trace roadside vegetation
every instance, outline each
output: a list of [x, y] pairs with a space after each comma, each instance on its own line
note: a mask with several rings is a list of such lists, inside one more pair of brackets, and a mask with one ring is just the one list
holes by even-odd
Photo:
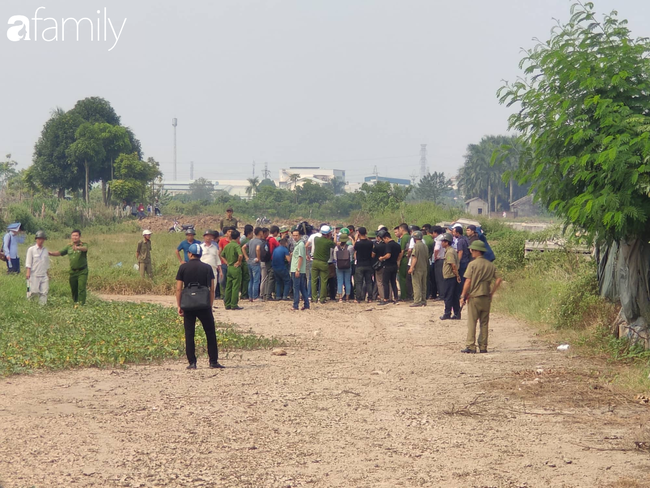
[[[43, 308], [35, 301], [28, 302], [26, 298], [25, 281], [19, 277], [0, 275], [0, 289], [2, 289], [3, 305], [0, 309], [0, 376], [23, 373], [41, 369], [55, 370], [78, 367], [117, 367], [128, 364], [153, 362], [165, 359], [183, 357], [185, 344], [183, 324], [175, 309], [148, 304], [105, 302], [91, 296], [86, 307], [74, 307], [68, 293], [67, 281], [53, 279], [48, 304]], [[221, 354], [236, 350], [248, 350], [270, 348], [279, 344], [278, 340], [240, 332], [228, 325], [217, 323], [217, 337]], [[205, 350], [205, 336], [201, 333], [196, 334], [197, 351], [203, 354]]]

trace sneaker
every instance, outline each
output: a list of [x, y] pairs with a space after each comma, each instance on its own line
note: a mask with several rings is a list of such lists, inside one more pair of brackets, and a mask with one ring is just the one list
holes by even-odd
[[187, 367], [186, 369], [189, 370], [196, 370], [197, 368], [197, 367], [196, 363], [190, 363]]
[[238, 306], [236, 307], [232, 307], [229, 309], [235, 311], [238, 310], [243, 310], [243, 307]]
[[466, 348], [460, 351], [462, 353], [471, 354], [475, 354], [476, 352], [477, 351], [472, 349]]

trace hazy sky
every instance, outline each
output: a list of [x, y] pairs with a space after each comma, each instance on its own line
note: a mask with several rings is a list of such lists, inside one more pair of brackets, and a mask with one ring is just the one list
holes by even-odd
[[[314, 165], [347, 170], [348, 181], [359, 181], [377, 166], [380, 175], [407, 178], [419, 169], [419, 144], [427, 143], [430, 170], [456, 174], [467, 145], [486, 135], [506, 132], [508, 109], [499, 105], [495, 93], [504, 79], [513, 80], [519, 73], [520, 48], [533, 46], [532, 37], [547, 39], [555, 18], [569, 20], [570, 0], [195, 0], [188, 2], [161, 0], [1, 0], [0, 11], [0, 156], [10, 152], [23, 168], [31, 163], [33, 147], [53, 108], [70, 109], [76, 101], [88, 96], [105, 97], [141, 140], [145, 154], [159, 161], [167, 179], [172, 177], [173, 146], [172, 117], [178, 117], [178, 179], [189, 179], [189, 161], [194, 161], [195, 178], [230, 179], [251, 177], [253, 160], [259, 176], [266, 161], [275, 179], [281, 166]], [[600, 13], [618, 9], [620, 16], [628, 19], [634, 36], [650, 36], [650, 0], [595, 0]], [[40, 5], [39, 18], [57, 18], [59, 40], [44, 43], [42, 35], [52, 39], [56, 31], [41, 32], [55, 22], [39, 20], [37, 33], [31, 20], [31, 41], [10, 42], [6, 33], [10, 16], [23, 15], [31, 19]], [[75, 23], [66, 23], [66, 41], [61, 40], [62, 18], [92, 18], [96, 37], [99, 18], [100, 40], [91, 41], [87, 23], [82, 23], [81, 38], [77, 43]], [[126, 19], [118, 44], [110, 27], [104, 43], [104, 7], [117, 33]]]

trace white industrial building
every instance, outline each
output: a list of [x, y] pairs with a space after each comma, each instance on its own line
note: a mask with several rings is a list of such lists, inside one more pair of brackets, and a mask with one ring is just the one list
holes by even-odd
[[[248, 198], [246, 190], [249, 186], [249, 181], [245, 180], [207, 180], [214, 185], [214, 190], [225, 192], [232, 196], [238, 196], [242, 198]], [[189, 193], [190, 189], [190, 184], [194, 181], [164, 181], [162, 185], [163, 189], [174, 195], [185, 193]]]
[[315, 184], [323, 185], [330, 182], [335, 178], [339, 178], [345, 181], [345, 170], [330, 169], [326, 169], [318, 167], [290, 167], [280, 170], [278, 186], [279, 188], [288, 189], [293, 189], [294, 185], [290, 178], [292, 174], [298, 174], [300, 177], [296, 183], [296, 186], [302, 186], [304, 182], [309, 181]]

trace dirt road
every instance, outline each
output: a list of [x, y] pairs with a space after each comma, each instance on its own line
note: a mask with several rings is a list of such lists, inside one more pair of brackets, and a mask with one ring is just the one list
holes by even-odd
[[[187, 371], [183, 360], [111, 370], [88, 369], [0, 379], [0, 482], [5, 488], [96, 487], [413, 487], [544, 487], [647, 486], [650, 455], [639, 442], [650, 442], [650, 432], [642, 427], [650, 420], [650, 407], [613, 391], [594, 371], [598, 366], [537, 342], [530, 328], [503, 316], [493, 316], [490, 354], [461, 355], [466, 324], [438, 320], [442, 307], [432, 303], [425, 309], [409, 309], [404, 305], [382, 308], [374, 305], [328, 304], [307, 312], [289, 313], [287, 303], [247, 304], [241, 312], [218, 311], [222, 321], [236, 324], [241, 329], [285, 339], [287, 356], [275, 356], [269, 351], [235, 353], [221, 360], [227, 369], [216, 372], [207, 368], [207, 357], [201, 357], [198, 371]], [[148, 298], [152, 302], [169, 303], [169, 297]]]

